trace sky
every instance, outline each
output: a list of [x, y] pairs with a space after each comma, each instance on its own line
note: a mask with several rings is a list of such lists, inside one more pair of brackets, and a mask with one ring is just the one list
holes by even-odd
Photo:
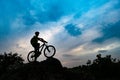
[[[91, 60], [95, 59], [97, 54], [101, 53], [103, 57], [104, 56], [107, 55], [111, 55], [116, 58], [120, 59], [120, 23], [120, 0], [0, 0], [0, 52], [1, 54], [5, 52], [11, 52], [21, 54], [22, 56], [25, 60], [25, 62], [27, 62], [26, 58], [29, 51], [33, 50], [33, 48], [30, 43], [30, 40], [34, 35], [35, 30], [40, 32], [40, 37], [48, 41], [48, 44], [53, 45], [55, 46], [57, 51], [55, 56], [54, 57], [60, 60], [64, 67], [73, 67], [78, 66], [84, 64], [86, 64], [87, 60]], [[37, 59], [40, 61], [45, 59], [44, 55], [43, 54]]]

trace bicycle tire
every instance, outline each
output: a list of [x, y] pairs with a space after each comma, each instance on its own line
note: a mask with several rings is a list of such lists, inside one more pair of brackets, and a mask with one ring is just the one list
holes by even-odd
[[[50, 45], [46, 46], [46, 48], [44, 50], [44, 56], [48, 58], [53, 57], [55, 55], [56, 51], [55, 47], [51, 45]], [[48, 51], [49, 50], [51, 51]]]
[[[35, 60], [35, 56], [34, 58], [35, 52], [36, 51], [30, 51], [27, 56], [27, 60], [30, 62], [34, 62]], [[33, 56], [33, 57], [32, 58], [32, 56]]]

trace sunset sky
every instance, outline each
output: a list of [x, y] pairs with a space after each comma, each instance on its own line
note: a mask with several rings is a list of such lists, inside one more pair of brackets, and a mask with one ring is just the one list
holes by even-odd
[[[34, 34], [35, 30], [40, 32], [40, 36], [39, 37], [43, 38], [50, 44], [55, 46], [57, 51], [55, 57], [56, 58], [60, 60], [63, 65], [63, 66], [72, 67], [77, 66], [82, 64], [86, 64], [86, 62], [89, 58], [91, 60], [95, 59], [97, 54], [100, 53], [104, 56], [109, 54], [113, 57], [120, 58], [120, 0], [0, 0], [0, 53], [8, 52], [12, 52], [14, 53], [16, 52], [22, 55], [22, 56], [25, 60], [25, 62], [27, 62], [26, 58], [29, 51], [33, 50], [32, 46], [30, 44], [30, 40]], [[42, 55], [41, 55], [38, 60], [39, 61], [43, 60], [46, 58]]]

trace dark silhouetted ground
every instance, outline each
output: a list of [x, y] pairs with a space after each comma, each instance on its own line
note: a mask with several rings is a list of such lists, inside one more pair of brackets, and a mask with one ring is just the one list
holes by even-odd
[[63, 67], [61, 63], [58, 59], [54, 58], [49, 58], [45, 60], [40, 62], [24, 63], [22, 58], [16, 54], [3, 54], [5, 55], [0, 55], [0, 80], [120, 80], [120, 61], [112, 58], [110, 55], [104, 56], [106, 57], [101, 57], [101, 55], [99, 54], [95, 57], [97, 57], [93, 62], [89, 60], [88, 61], [86, 65], [82, 65], [77, 67], [71, 68], [69, 68]]
[[80, 76], [77, 74], [69, 71], [65, 68], [62, 67], [61, 63], [58, 59], [54, 58], [49, 58], [45, 60], [40, 62], [34, 62], [21, 65], [19, 68], [13, 71], [12, 70], [8, 72], [10, 73], [5, 73], [5, 74], [1, 76], [0, 80], [77, 80], [75, 79], [80, 80]]

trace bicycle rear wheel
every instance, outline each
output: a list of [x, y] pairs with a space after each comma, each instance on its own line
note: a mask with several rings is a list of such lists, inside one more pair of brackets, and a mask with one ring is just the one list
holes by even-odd
[[46, 46], [46, 48], [44, 50], [44, 56], [48, 58], [51, 57], [53, 57], [55, 55], [56, 51], [55, 47], [51, 45], [50, 45]]
[[35, 60], [35, 51], [31, 51], [28, 53], [27, 60], [30, 62], [34, 62]]

